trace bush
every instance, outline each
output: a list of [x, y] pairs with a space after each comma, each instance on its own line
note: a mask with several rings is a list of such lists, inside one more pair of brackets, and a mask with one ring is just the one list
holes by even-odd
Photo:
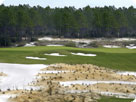
[[93, 42], [89, 44], [88, 47], [91, 47], [96, 48], [100, 46], [95, 42]]
[[11, 42], [10, 37], [6, 36], [0, 36], [0, 46], [4, 47], [11, 46]]
[[29, 42], [33, 42], [39, 40], [35, 37], [31, 38], [31, 41]]
[[63, 45], [66, 45], [64, 46], [71, 47], [76, 47], [76, 44], [73, 42], [69, 42]]

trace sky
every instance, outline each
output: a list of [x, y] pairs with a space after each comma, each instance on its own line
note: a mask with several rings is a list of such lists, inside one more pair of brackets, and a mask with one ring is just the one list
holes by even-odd
[[90, 5], [90, 7], [94, 7], [97, 6], [101, 7], [106, 6], [112, 6], [114, 5], [116, 7], [125, 7], [123, 6], [127, 7], [132, 6], [136, 7], [136, 0], [0, 0], [0, 4], [2, 4], [2, 3], [8, 6], [11, 5], [27, 4], [29, 4], [31, 6], [35, 6], [39, 5], [43, 7], [49, 6], [53, 8], [56, 7], [72, 6], [75, 6], [76, 8], [80, 8], [84, 7], [88, 5]]

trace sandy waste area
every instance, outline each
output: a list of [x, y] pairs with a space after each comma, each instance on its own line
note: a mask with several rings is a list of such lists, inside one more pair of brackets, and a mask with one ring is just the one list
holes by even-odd
[[0, 73], [4, 73], [0, 75], [0, 88], [2, 89], [0, 92], [0, 101], [5, 102], [67, 102], [65, 101], [71, 102], [69, 101], [76, 102], [97, 102], [98, 99], [100, 99], [101, 95], [112, 96], [123, 98], [130, 98], [135, 99], [136, 95], [135, 96], [136, 88], [136, 72], [126, 72], [111, 70], [103, 67], [99, 67], [94, 65], [88, 64], [78, 65], [80, 64], [74, 65], [63, 64], [43, 65], [29, 65], [13, 64], [9, 64], [1, 63], [0, 66]]

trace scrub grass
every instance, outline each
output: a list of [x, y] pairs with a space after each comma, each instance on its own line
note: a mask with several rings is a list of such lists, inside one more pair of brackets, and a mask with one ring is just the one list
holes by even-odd
[[97, 102], [132, 102], [134, 100], [130, 99], [123, 99], [111, 97], [103, 97]]
[[[0, 48], [0, 62], [3, 63], [11, 63], [30, 64], [50, 64], [57, 63], [76, 64], [92, 64], [105, 67], [119, 70], [136, 71], [136, 50], [132, 50], [123, 48], [116, 49], [100, 48], [84, 48], [60, 47], [50, 47], [42, 46], [39, 46], [35, 47], [25, 47], [7, 48]], [[80, 56], [75, 55], [71, 55], [71, 52], [78, 52], [96, 54], [98, 55], [96, 57]], [[46, 58], [48, 59], [44, 61], [36, 60], [32, 60], [24, 58], [27, 56], [37, 57]], [[49, 56], [43, 55], [46, 53], [59, 53], [68, 56], [63, 57], [59, 56]]]

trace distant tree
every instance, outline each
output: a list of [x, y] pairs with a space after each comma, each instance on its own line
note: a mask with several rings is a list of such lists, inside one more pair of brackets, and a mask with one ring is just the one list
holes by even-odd
[[132, 6], [128, 8], [123, 7], [118, 9], [113, 6], [98, 7], [92, 8], [89, 6], [87, 6], [82, 9], [81, 8], [77, 9], [73, 7], [55, 8], [50, 8], [49, 6], [45, 8], [38, 6], [31, 7], [28, 5], [10, 6], [0, 5], [0, 37], [1, 41], [0, 42], [0, 46], [9, 46], [15, 43], [21, 42], [23, 40], [32, 41], [38, 37], [41, 36], [47, 36], [47, 35], [59, 37], [75, 38], [79, 38], [110, 37], [136, 37], [136, 9]]

